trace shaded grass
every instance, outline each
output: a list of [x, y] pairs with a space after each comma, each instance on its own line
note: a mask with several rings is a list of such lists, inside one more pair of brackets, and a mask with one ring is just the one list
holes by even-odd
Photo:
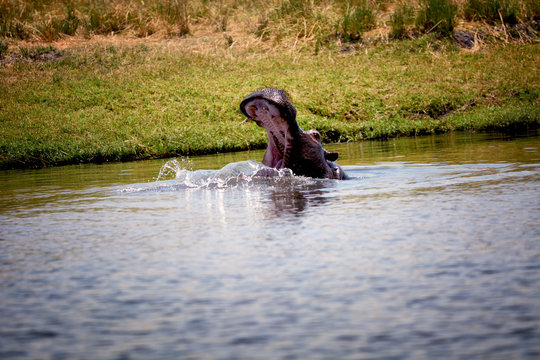
[[523, 13], [520, 9], [519, 1], [515, 0], [467, 0], [464, 7], [464, 17], [468, 20], [482, 20], [492, 24], [496, 24], [502, 22], [509, 24], [516, 24], [521, 13], [526, 14], [531, 10], [527, 1], [524, 5]]
[[433, 51], [430, 41], [423, 39], [401, 41], [389, 46], [373, 48], [354, 55], [341, 55], [323, 50], [318, 56], [294, 53], [267, 54], [229, 50], [226, 55], [202, 55], [186, 51], [174, 43], [145, 45], [109, 45], [99, 44], [65, 50], [61, 60], [48, 62], [22, 61], [0, 66], [0, 94], [0, 168], [37, 167], [71, 163], [113, 161], [221, 152], [265, 147], [266, 133], [252, 124], [243, 124], [238, 105], [244, 96], [257, 89], [271, 86], [285, 89], [291, 96], [299, 114], [298, 119], [303, 129], [316, 128], [322, 133], [324, 143], [427, 134], [458, 130], [477, 131], [497, 129], [536, 128], [540, 123], [538, 63], [539, 53], [538, 45], [519, 45], [495, 46], [483, 52], [471, 53], [453, 50], [450, 45], [445, 52]]
[[8, 53], [9, 47], [1, 38], [0, 40], [0, 59], [1, 59]]

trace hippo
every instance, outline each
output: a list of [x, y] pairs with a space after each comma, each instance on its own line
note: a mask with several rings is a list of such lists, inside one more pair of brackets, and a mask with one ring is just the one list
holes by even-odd
[[268, 145], [262, 163], [267, 166], [278, 169], [289, 168], [296, 175], [318, 178], [337, 179], [345, 179], [346, 175], [336, 162], [339, 153], [326, 151], [322, 146], [320, 133], [316, 130], [312, 129], [305, 131], [300, 128], [296, 120], [296, 109], [293, 105], [284, 91], [278, 89], [266, 88], [252, 93], [242, 100], [240, 104], [240, 109], [247, 117], [246, 121], [253, 121], [257, 125], [266, 129], [268, 137]]

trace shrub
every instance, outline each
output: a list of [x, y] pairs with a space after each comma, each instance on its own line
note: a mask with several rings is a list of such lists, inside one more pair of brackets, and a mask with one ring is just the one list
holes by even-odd
[[55, 40], [59, 38], [62, 34], [71, 35], [75, 34], [79, 25], [79, 19], [75, 16], [72, 8], [68, 8], [66, 17], [64, 19], [50, 18], [43, 22], [37, 25], [36, 28], [42, 40], [50, 42]]
[[89, 19], [89, 29], [95, 33], [100, 34], [104, 34], [114, 32], [118, 32], [126, 28], [126, 17], [116, 13], [113, 8], [102, 9], [94, 8], [91, 9]]
[[345, 40], [354, 41], [360, 40], [364, 32], [375, 27], [376, 23], [375, 13], [365, 0], [357, 5], [346, 8], [343, 18], [340, 22], [339, 27], [339, 31], [341, 35]]
[[176, 25], [177, 29], [177, 34], [181, 36], [184, 35], [189, 34], [190, 30], [189, 28], [188, 9], [188, 0], [169, 0], [167, 1], [159, 2], [157, 6], [157, 12], [166, 19], [167, 22], [172, 25]]
[[31, 15], [27, 8], [22, 4], [18, 2], [6, 1], [0, 0], [0, 36], [21, 39], [28, 39], [30, 35], [22, 22], [31, 18]]
[[464, 17], [468, 20], [483, 20], [492, 24], [499, 23], [502, 17], [503, 22], [511, 24], [516, 24], [518, 21], [519, 6], [516, 0], [467, 0], [464, 7]]
[[536, 0], [525, 0], [524, 3], [525, 7], [524, 11], [526, 15], [529, 19], [536, 19], [536, 20], [540, 19], [540, 1]]
[[76, 32], [80, 22], [76, 15], [74, 13], [74, 9], [70, 6], [68, 6], [67, 10], [67, 14], [65, 18], [62, 20], [58, 21], [57, 26], [60, 32], [67, 35], [74, 35]]
[[391, 31], [390, 36], [397, 39], [405, 37], [407, 32], [407, 26], [414, 22], [414, 9], [406, 4], [404, 4], [398, 7], [397, 7], [391, 17]]
[[44, 22], [37, 24], [36, 29], [39, 34], [40, 38], [46, 42], [51, 42], [58, 39], [60, 35], [60, 33], [57, 26], [56, 21], [52, 19], [48, 19]]
[[0, 20], [0, 36], [20, 39], [24, 40], [29, 38], [30, 35], [23, 24], [17, 21], [10, 21], [4, 22]]
[[295, 18], [301, 18], [299, 17], [308, 18], [313, 15], [313, 9], [311, 1], [301, 0], [287, 0], [282, 2], [280, 7], [276, 9], [274, 16], [279, 19], [291, 16]]
[[457, 6], [450, 0], [423, 0], [421, 4], [422, 6], [416, 19], [416, 24], [419, 30], [425, 32], [429, 32], [434, 31], [442, 35], [446, 36], [451, 34], [453, 30], [455, 22], [455, 17], [457, 10]]
[[0, 59], [2, 59], [4, 57], [8, 50], [8, 46], [1, 38], [0, 41]]

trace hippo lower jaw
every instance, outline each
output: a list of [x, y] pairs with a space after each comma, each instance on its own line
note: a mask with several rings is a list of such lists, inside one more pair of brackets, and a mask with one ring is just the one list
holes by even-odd
[[247, 116], [247, 120], [254, 121], [257, 125], [266, 129], [268, 137], [268, 146], [262, 161], [264, 165], [275, 168], [290, 168], [295, 174], [319, 178], [344, 179], [345, 175], [341, 168], [334, 161], [338, 159], [338, 154], [326, 151], [321, 144], [321, 137], [318, 131], [314, 130], [302, 131], [296, 121], [296, 110], [283, 91], [275, 89], [264, 89], [251, 94], [242, 101], [240, 105], [241, 111]]

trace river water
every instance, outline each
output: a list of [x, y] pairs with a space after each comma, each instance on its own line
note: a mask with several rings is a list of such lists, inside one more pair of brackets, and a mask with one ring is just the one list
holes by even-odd
[[456, 134], [325, 146], [328, 150], [341, 152], [340, 163], [352, 179], [344, 181], [306, 179], [281, 170], [270, 177], [255, 176], [264, 152], [258, 151], [176, 159], [0, 172], [0, 359], [540, 359], [540, 139], [537, 132], [525, 137], [493, 134]]

